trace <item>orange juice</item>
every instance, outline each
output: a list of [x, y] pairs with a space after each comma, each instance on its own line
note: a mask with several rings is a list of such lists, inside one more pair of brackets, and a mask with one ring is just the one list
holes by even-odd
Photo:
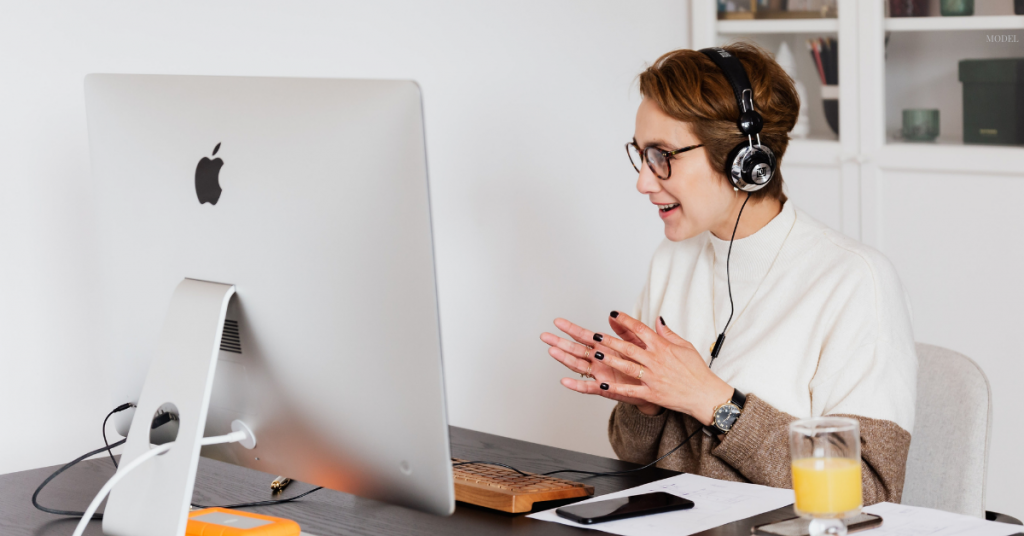
[[845, 458], [805, 458], [792, 461], [792, 479], [796, 502], [795, 506], [799, 513], [822, 515], [840, 514], [857, 510], [862, 506], [862, 483], [860, 460]]

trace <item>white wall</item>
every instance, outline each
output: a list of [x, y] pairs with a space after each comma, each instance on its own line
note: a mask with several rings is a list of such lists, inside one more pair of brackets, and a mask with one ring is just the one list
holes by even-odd
[[108, 408], [100, 370], [105, 358], [91, 351], [90, 185], [82, 80], [88, 72], [407, 78], [419, 80], [424, 96], [450, 418], [457, 425], [595, 453], [611, 454], [605, 432], [609, 401], [573, 394], [559, 385], [564, 369], [550, 358], [539, 336], [558, 315], [598, 328], [611, 308], [630, 309], [643, 283], [649, 257], [661, 236], [661, 221], [634, 188], [635, 176], [622, 145], [631, 138], [638, 96], [632, 79], [662, 52], [688, 45], [688, 5], [676, 0], [631, 3], [606, 1], [404, 2], [253, 1], [184, 2], [0, 2], [0, 371], [5, 403], [0, 406], [0, 473], [62, 462], [101, 444], [99, 426]]

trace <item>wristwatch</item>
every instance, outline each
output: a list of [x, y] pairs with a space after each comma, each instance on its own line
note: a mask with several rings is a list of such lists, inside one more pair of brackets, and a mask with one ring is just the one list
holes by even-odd
[[731, 399], [716, 407], [713, 412], [713, 424], [708, 426], [704, 426], [704, 430], [707, 435], [712, 436], [728, 433], [741, 414], [746, 400], [746, 395], [735, 388]]

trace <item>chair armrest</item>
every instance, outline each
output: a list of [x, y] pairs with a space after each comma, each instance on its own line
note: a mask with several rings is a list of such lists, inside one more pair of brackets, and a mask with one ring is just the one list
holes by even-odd
[[1015, 518], [1011, 516], [999, 513], [997, 512], [987, 511], [985, 516], [986, 520], [1018, 525], [1024, 525], [1021, 520]]

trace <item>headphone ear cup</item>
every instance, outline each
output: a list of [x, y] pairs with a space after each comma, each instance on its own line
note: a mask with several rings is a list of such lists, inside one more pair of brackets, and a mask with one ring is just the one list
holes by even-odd
[[742, 181], [742, 177], [738, 176], [734, 173], [734, 169], [741, 169], [741, 163], [739, 157], [741, 150], [748, 146], [748, 143], [744, 142], [735, 146], [727, 155], [725, 163], [725, 175], [734, 188], [744, 189], [744, 184]]
[[727, 157], [727, 168], [726, 173], [734, 187], [744, 191], [751, 192], [757, 191], [768, 185], [774, 176], [776, 165], [776, 160], [773, 152], [765, 145], [755, 145], [751, 147], [749, 143], [741, 143], [732, 149]]

